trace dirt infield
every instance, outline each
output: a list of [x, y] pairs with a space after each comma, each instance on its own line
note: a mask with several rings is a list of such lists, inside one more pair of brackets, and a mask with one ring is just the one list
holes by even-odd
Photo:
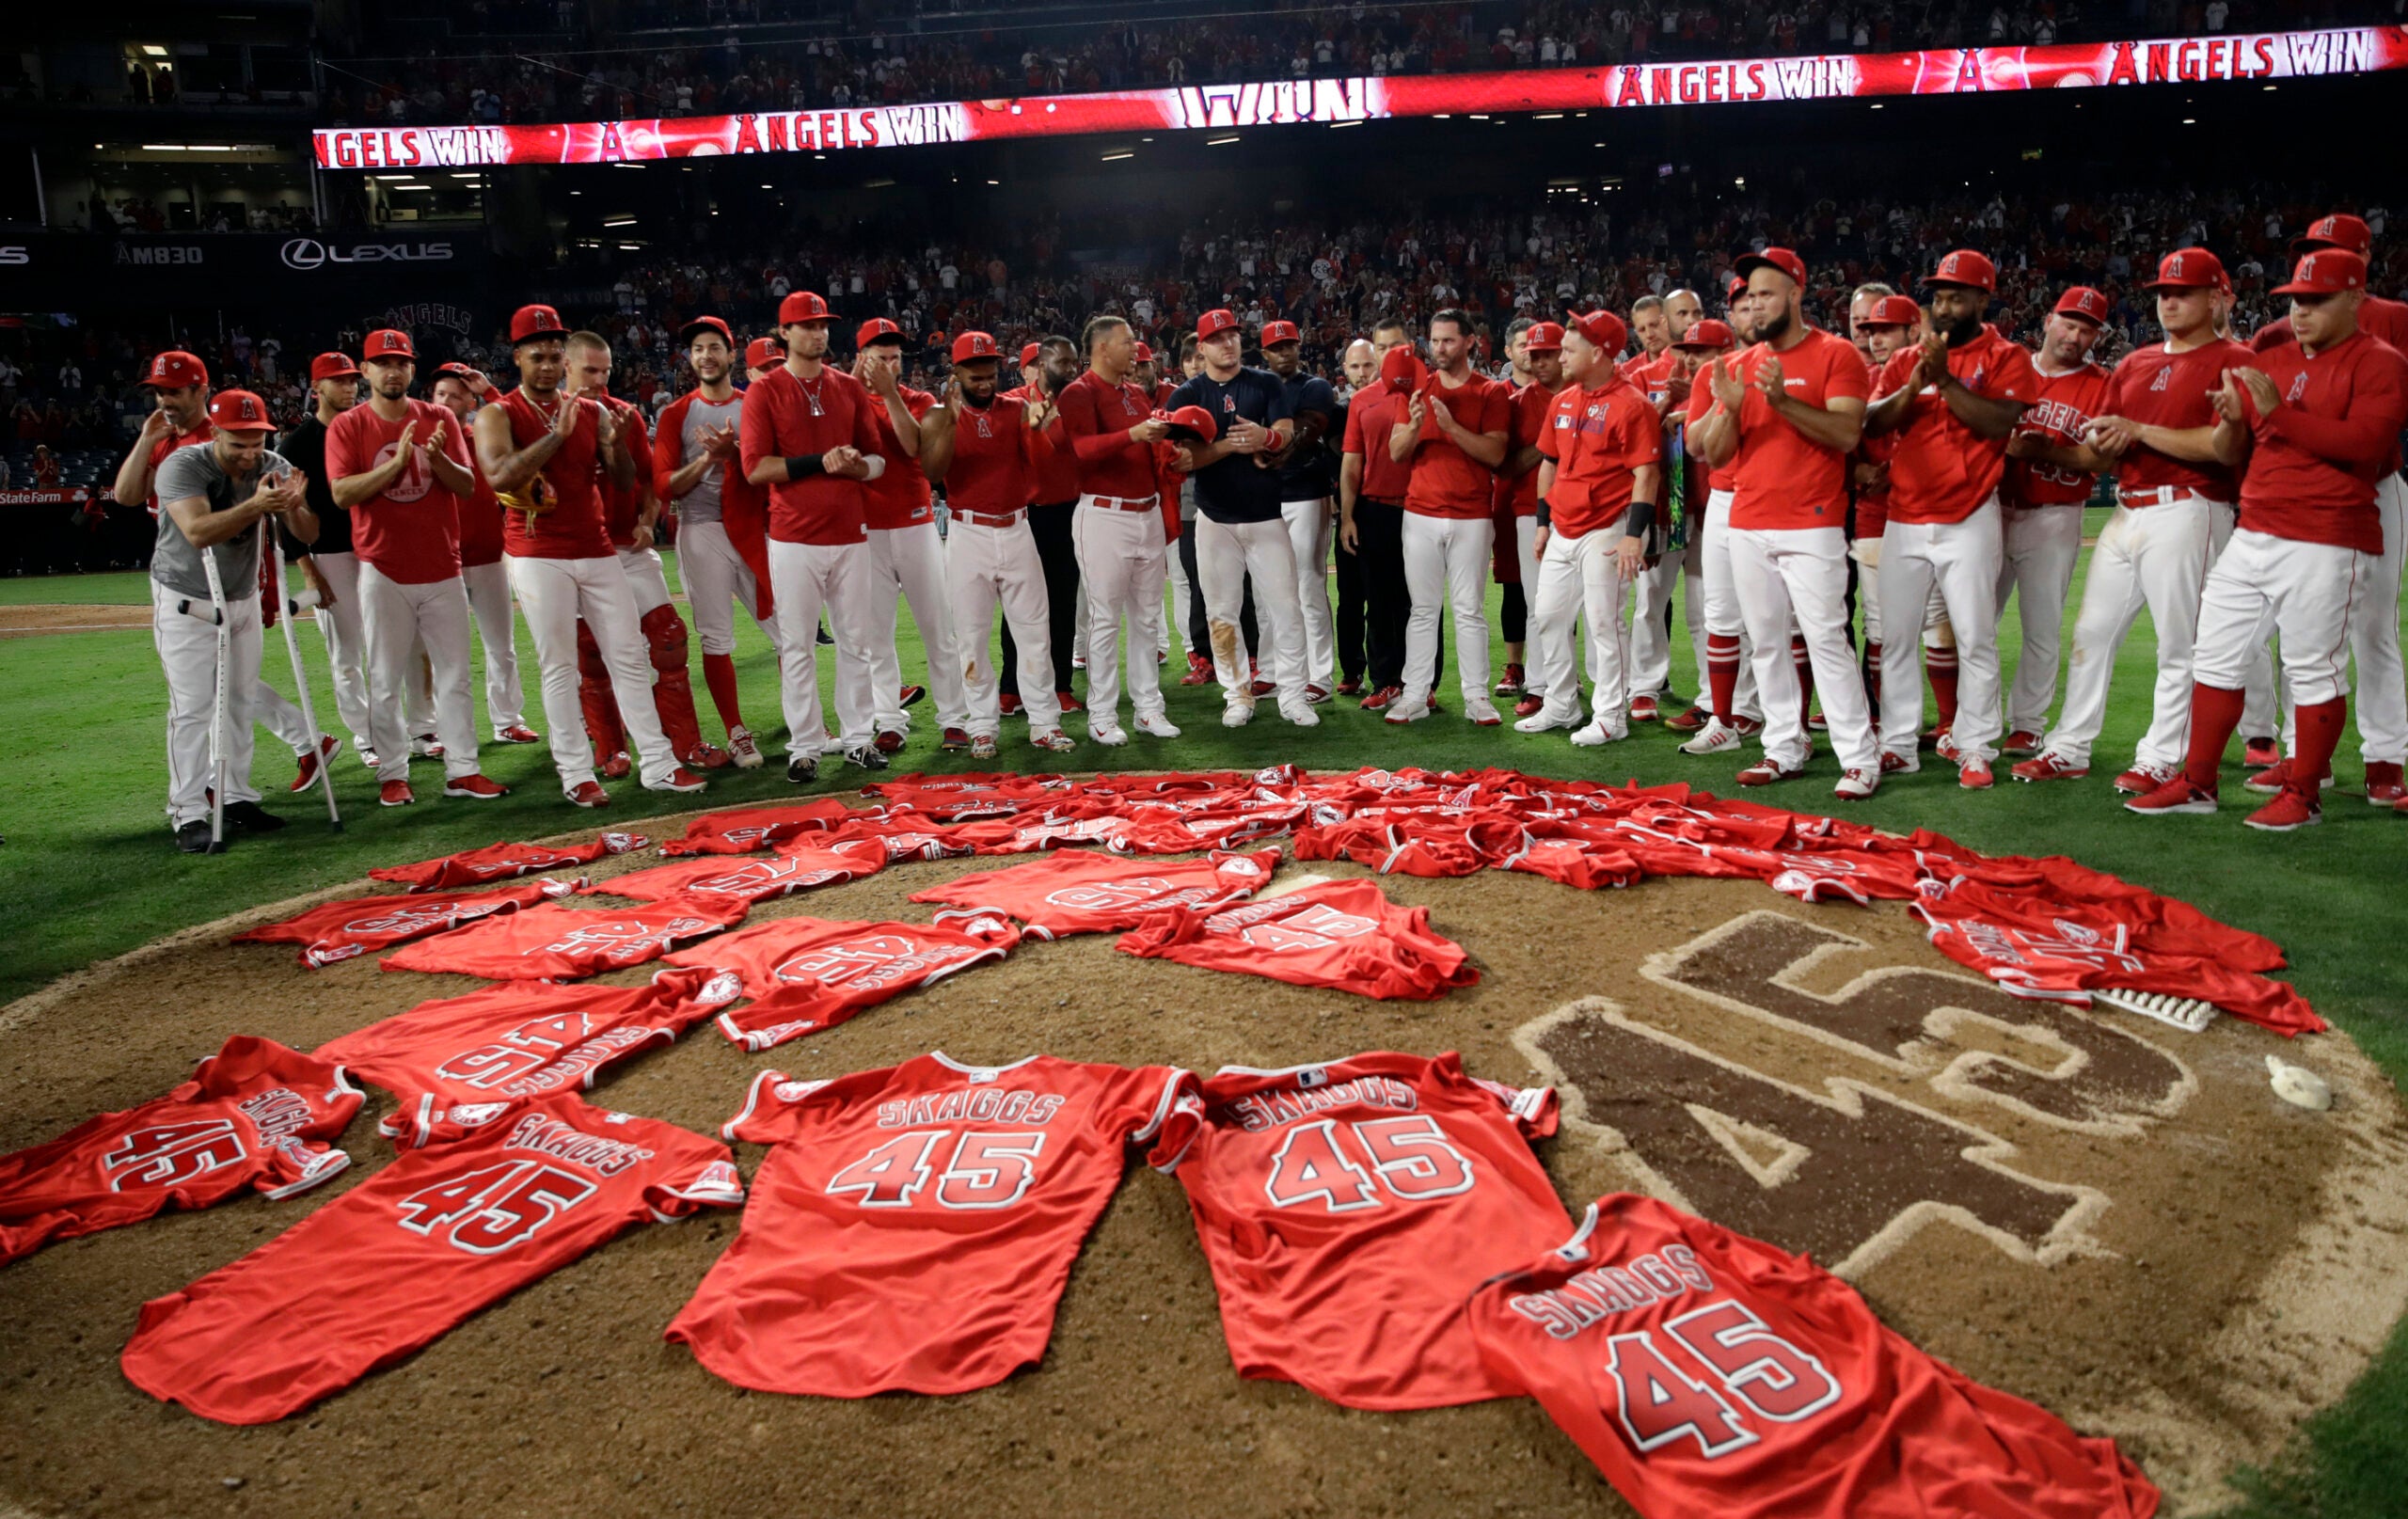
[[148, 629], [152, 622], [150, 607], [105, 604], [33, 604], [0, 607], [0, 639], [55, 633]]
[[[1896, 1328], [1969, 1372], [2125, 1443], [2182, 1512], [2214, 1505], [2233, 1464], [2273, 1458], [2306, 1413], [2339, 1397], [2408, 1303], [2408, 1118], [2389, 1083], [2337, 1032], [2291, 1044], [2228, 1019], [2194, 1036], [2138, 1019], [2008, 998], [1941, 959], [1900, 907], [1804, 906], [1751, 882], [1673, 880], [1586, 894], [1529, 876], [1384, 881], [1471, 951], [1484, 981], [1430, 1005], [1388, 1005], [1117, 955], [1108, 935], [1041, 943], [761, 1056], [743, 1054], [705, 1024], [677, 1047], [607, 1072], [594, 1100], [712, 1132], [764, 1067], [824, 1077], [937, 1049], [984, 1063], [1040, 1051], [1085, 1060], [1280, 1066], [1378, 1048], [1462, 1052], [1475, 1075], [1561, 1085], [1569, 1121], [1541, 1153], [1569, 1208], [1622, 1187], [1650, 1191], [1842, 1269]], [[213, 1425], [135, 1391], [115, 1364], [138, 1305], [251, 1250], [325, 1199], [246, 1200], [54, 1246], [0, 1273], [0, 1500], [40, 1513], [959, 1514], [1619, 1514], [1627, 1511], [1533, 1403], [1515, 1400], [1405, 1416], [1354, 1414], [1230, 1371], [1207, 1273], [1177, 1183], [1134, 1166], [1074, 1271], [1045, 1363], [980, 1394], [842, 1401], [749, 1394], [714, 1380], [659, 1334], [737, 1228], [732, 1215], [636, 1231], [493, 1307], [412, 1358], [279, 1425], [244, 1430]], [[368, 960], [305, 972], [286, 946], [228, 946], [230, 927], [291, 911], [292, 903], [186, 933], [0, 1010], [0, 1151], [159, 1094], [236, 1031], [304, 1048], [477, 981], [380, 972]], [[994, 861], [916, 862], [754, 914], [927, 918], [909, 893]], [[2268, 1091], [2262, 1057], [2276, 1047], [2334, 1082], [2331, 1114], [2288, 1109]], [[379, 1094], [345, 1137], [356, 1163], [327, 1196], [380, 1167]], [[593, 867], [596, 878], [655, 862], [641, 855]]]

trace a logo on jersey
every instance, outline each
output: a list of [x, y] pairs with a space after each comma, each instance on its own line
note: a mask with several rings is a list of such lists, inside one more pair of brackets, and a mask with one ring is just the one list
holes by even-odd
[[2162, 392], [2168, 390], [2171, 373], [2170, 368], [2161, 368], [2157, 372], [2149, 388], [2153, 392]]
[[447, 1110], [446, 1116], [450, 1121], [467, 1127], [481, 1127], [493, 1121], [507, 1112], [511, 1105], [505, 1102], [457, 1103]]
[[2285, 399], [2289, 402], [2296, 403], [2302, 401], [2305, 396], [2308, 385], [2308, 374], [2304, 371], [2295, 376], [2287, 392]]
[[[401, 475], [382, 492], [385, 498], [395, 503], [412, 503], [423, 498], [434, 486], [434, 473], [418, 451], [418, 445], [413, 445], [412, 454]], [[372, 467], [383, 467], [398, 452], [399, 443], [398, 439], [384, 445], [379, 451]]]
[[712, 929], [716, 925], [702, 917], [677, 916], [657, 926], [646, 926], [640, 919], [582, 925], [552, 941], [521, 953], [528, 956], [552, 953], [573, 955], [585, 951], [598, 951], [605, 959], [631, 962], [640, 961], [683, 939]]

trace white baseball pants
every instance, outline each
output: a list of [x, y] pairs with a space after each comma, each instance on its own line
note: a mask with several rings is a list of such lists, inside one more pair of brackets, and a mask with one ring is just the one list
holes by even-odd
[[658, 607], [669, 605], [671, 598], [660, 556], [655, 547], [618, 547], [614, 551], [617, 562], [626, 577], [634, 600], [637, 623]]
[[1488, 702], [1491, 672], [1485, 594], [1494, 534], [1492, 519], [1439, 517], [1407, 510], [1402, 516], [1402, 549], [1411, 611], [1407, 625], [1403, 692], [1396, 706], [1408, 712], [1427, 705], [1435, 677], [1441, 609], [1451, 609], [1460, 691], [1467, 707]]
[[1586, 663], [1592, 685], [1592, 714], [1617, 739], [1627, 736], [1631, 640], [1622, 613], [1626, 590], [1618, 571], [1615, 549], [1625, 533], [1618, 523], [1576, 537], [1551, 530], [1545, 551], [1524, 583], [1529, 604], [1529, 684], [1544, 692], [1543, 715], [1551, 720], [1571, 721], [1579, 718], [1579, 669], [1575, 657], [1576, 624], [1586, 625]]
[[2007, 694], [2004, 722], [2006, 732], [2044, 733], [2057, 688], [2066, 603], [2081, 548], [2084, 509], [2079, 504], [2012, 508], [2004, 514], [2004, 557], [1997, 587], [1997, 606], [2002, 615], [2010, 595], [2017, 597], [2022, 637], [2016, 675]]
[[1164, 644], [1162, 585], [1165, 573], [1165, 541], [1161, 512], [1155, 508], [1134, 511], [1101, 508], [1092, 493], [1083, 495], [1071, 524], [1084, 599], [1089, 728], [1117, 726], [1121, 686], [1121, 626], [1126, 620], [1132, 654], [1126, 676], [1133, 711], [1137, 718], [1163, 716], [1165, 711], [1159, 668], [1149, 655]]
[[515, 613], [506, 563], [499, 560], [486, 564], [464, 567], [462, 575], [476, 632], [484, 656], [484, 688], [488, 722], [497, 736], [505, 729], [524, 722], [524, 699], [515, 648]]
[[763, 619], [758, 613], [759, 598], [755, 577], [733, 545], [721, 522], [680, 524], [677, 546], [680, 570], [694, 633], [705, 656], [734, 654], [734, 606], [740, 604], [776, 650], [784, 647], [775, 618]]
[[653, 675], [629, 577], [615, 557], [562, 559], [505, 556], [509, 578], [537, 653], [547, 742], [564, 791], [596, 779], [578, 697], [578, 620], [585, 621], [609, 669], [624, 728], [639, 758], [641, 780], [648, 785], [666, 783], [679, 764], [659, 723], [651, 694]]
[[[190, 598], [151, 579], [154, 639], [168, 688], [166, 736], [169, 817], [172, 827], [210, 816], [208, 791], [214, 782], [211, 730], [215, 702], [216, 629], [207, 598]], [[226, 714], [227, 802], [256, 801], [261, 797], [249, 777], [255, 752], [253, 694], [258, 688], [262, 639], [259, 596], [247, 593], [230, 598], [226, 609], [230, 637], [228, 697]], [[198, 617], [176, 609], [187, 598], [198, 604]]]
[[2197, 683], [2225, 689], [2242, 688], [2251, 661], [2272, 635], [2279, 635], [2284, 689], [2292, 706], [2318, 704], [2348, 695], [2351, 640], [2359, 604], [2374, 593], [2380, 561], [2374, 556], [2337, 546], [2291, 540], [2242, 529], [2235, 532], [2206, 578], [2200, 596], [2196, 642], [2191, 667]]
[[[780, 666], [783, 707], [789, 730], [788, 755], [814, 758], [834, 746], [848, 752], [872, 745], [875, 737], [874, 649], [878, 631], [870, 550], [866, 542], [833, 546], [795, 544], [771, 539], [768, 546], [773, 594], [784, 654]], [[823, 728], [816, 666], [816, 633], [825, 610], [835, 657], [834, 708], [840, 735], [832, 747]]]
[[407, 781], [412, 733], [405, 723], [404, 690], [412, 676], [418, 648], [422, 645], [431, 666], [435, 699], [436, 734], [445, 749], [443, 762], [447, 778], [455, 779], [478, 773], [477, 741], [469, 675], [469, 607], [465, 584], [459, 577], [416, 584], [391, 580], [372, 564], [362, 563], [357, 578], [368, 643], [372, 742], [379, 757], [378, 777], [381, 782]]
[[1711, 681], [1707, 662], [1707, 645], [1709, 638], [1737, 639], [1741, 644], [1741, 658], [1733, 698], [1733, 716], [1761, 720], [1765, 715], [1746, 625], [1738, 601], [1729, 544], [1734, 492], [1713, 489], [1708, 496], [1700, 545], [1694, 538], [1688, 551], [1697, 559], [1688, 568], [1691, 633], [1699, 667], [1698, 703], [1710, 703]]
[[[1666, 553], [1651, 567], [1643, 565], [1630, 588], [1631, 621], [1628, 639], [1629, 661], [1627, 686], [1632, 694], [1651, 694], [1670, 688], [1671, 647], [1668, 612], [1682, 567], [1684, 555]], [[1703, 639], [1698, 639], [1700, 657], [1703, 661]]]
[[963, 657], [957, 643], [942, 542], [933, 521], [900, 529], [869, 530], [873, 605], [873, 689], [877, 730], [909, 732], [911, 720], [898, 700], [903, 679], [895, 632], [898, 603], [907, 600], [924, 644], [929, 688], [941, 728], [966, 727], [968, 716], [962, 675]]
[[1335, 623], [1329, 590], [1329, 567], [1335, 518], [1335, 499], [1326, 497], [1308, 500], [1282, 502], [1282, 513], [1294, 563], [1293, 583], [1301, 618], [1304, 683], [1327, 691], [1335, 688]]
[[[2358, 599], [2350, 629], [2350, 648], [2356, 666], [2354, 714], [2359, 733], [2362, 762], [2368, 765], [2408, 763], [2408, 677], [2404, 677], [2399, 628], [2403, 562], [2408, 562], [2408, 478], [2396, 472], [2378, 484], [2376, 501], [2384, 546]], [[2287, 746], [2295, 741], [2289, 703], [2285, 704], [2283, 735]], [[2261, 732], [2248, 726], [2244, 716], [2244, 732]]]
[[[1305, 703], [1308, 644], [1297, 594], [1302, 576], [1293, 560], [1292, 526], [1283, 518], [1246, 523], [1225, 523], [1201, 514], [1194, 524], [1198, 578], [1213, 648], [1211, 652], [1227, 704], [1253, 706], [1253, 675], [1243, 651], [1240, 622], [1247, 577], [1252, 576], [1259, 633], [1264, 634], [1266, 675], [1277, 686], [1277, 700], [1284, 705]], [[1327, 614], [1325, 590], [1321, 602]], [[1325, 647], [1334, 655], [1334, 641]]]
[[[1958, 708], [1951, 732], [1963, 761], [1994, 759], [2001, 735], [2001, 669], [1996, 633], [1997, 590], [2004, 552], [2001, 505], [1995, 494], [1966, 518], [1956, 523], [1903, 523], [1893, 518], [1886, 525], [1881, 554], [1881, 599], [1890, 609], [1928, 606], [1936, 588], [1954, 629], [1959, 668]], [[1924, 693], [1922, 640], [1911, 636], [1883, 641], [1881, 738], [1883, 750], [1912, 760], [1922, 728]], [[1817, 691], [1825, 696], [1827, 719], [1832, 716], [1817, 658]]]
[[317, 609], [315, 619], [326, 646], [339, 720], [351, 735], [356, 751], [371, 751], [366, 637], [358, 593], [359, 562], [355, 553], [317, 553], [309, 556], [335, 596], [334, 605]]
[[943, 564], [952, 609], [957, 655], [962, 670], [967, 730], [974, 736], [996, 737], [1000, 728], [999, 672], [994, 664], [991, 627], [999, 605], [1017, 649], [1022, 697], [1032, 735], [1061, 727], [1061, 713], [1053, 683], [1048, 596], [1042, 563], [1024, 515], [1001, 528], [969, 523], [955, 515], [944, 542]]
[[[1179, 642], [1189, 655], [1201, 654], [1210, 658], [1211, 650], [1185, 647], [1190, 637], [1193, 592], [1179, 553], [1165, 546], [1165, 577], [1169, 584], [1171, 606], [1170, 619]], [[1195, 530], [1195, 518], [1182, 523], [1182, 534], [1192, 534]]]
[[1877, 775], [1878, 749], [1863, 683], [1847, 640], [1846, 589], [1849, 544], [1839, 528], [1795, 530], [1730, 530], [1728, 548], [1737, 596], [1748, 629], [1759, 690], [1782, 692], [1784, 697], [1766, 703], [1762, 740], [1765, 757], [1786, 771], [1802, 768], [1813, 752], [1800, 702], [1785, 698], [1796, 683], [1790, 642], [1793, 633], [1804, 640], [1833, 752], [1843, 769]]
[[2072, 766], [2086, 766], [2103, 721], [2117, 653], [2138, 612], [2146, 605], [2157, 633], [2157, 667], [2152, 720], [2135, 752], [2135, 763], [2179, 768], [2187, 757], [2194, 649], [2200, 612], [2201, 590], [2224, 539], [2230, 508], [2194, 497], [2140, 508], [2115, 507], [2091, 556], [2067, 670], [2065, 704], [2044, 747], [2047, 752]]

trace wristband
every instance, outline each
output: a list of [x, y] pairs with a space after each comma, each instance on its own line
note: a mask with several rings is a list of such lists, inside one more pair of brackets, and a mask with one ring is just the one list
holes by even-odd
[[822, 458], [816, 455], [790, 456], [784, 460], [789, 482], [800, 480], [808, 476], [824, 473], [824, 466]]
[[1541, 497], [1537, 501], [1535, 518], [1539, 528], [1551, 528], [1550, 507], [1546, 498]]
[[881, 455], [873, 454], [864, 456], [864, 462], [867, 471], [866, 480], [873, 482], [880, 478], [886, 469], [887, 460]]

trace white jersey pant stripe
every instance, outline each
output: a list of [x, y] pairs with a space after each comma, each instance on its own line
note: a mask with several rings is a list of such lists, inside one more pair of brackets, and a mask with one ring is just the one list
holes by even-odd
[[781, 662], [782, 703], [789, 731], [788, 754], [795, 757], [816, 757], [831, 748], [823, 726], [817, 677], [816, 634], [824, 609], [835, 651], [834, 710], [840, 734], [833, 746], [848, 752], [871, 745], [875, 738], [872, 649], [877, 630], [869, 548], [866, 542], [831, 546], [794, 544], [772, 539], [768, 546], [774, 601], [785, 653]]
[[2347, 695], [2351, 633], [2358, 604], [2369, 597], [2379, 568], [2378, 557], [2334, 545], [2295, 541], [2242, 529], [2235, 532], [2208, 577], [2202, 594], [2193, 671], [2199, 684], [2225, 689], [2242, 689], [2252, 660], [2270, 636], [2279, 635], [2284, 689], [2293, 706], [2320, 704]]
[[1162, 625], [1165, 541], [1160, 510], [1127, 511], [1099, 507], [1091, 492], [1082, 496], [1072, 520], [1073, 540], [1081, 572], [1090, 728], [1116, 726], [1121, 688], [1120, 627], [1127, 622], [1131, 653], [1126, 678], [1134, 717], [1159, 717], [1165, 713], [1159, 669], [1153, 657], [1166, 635]]
[[[1793, 631], [1804, 640], [1833, 752], [1842, 768], [1877, 775], [1878, 754], [1865, 688], [1847, 640], [1848, 615], [1846, 599], [1850, 547], [1842, 529], [1730, 530], [1728, 547], [1738, 600], [1749, 627], [1759, 690], [1788, 692], [1796, 688], [1789, 639]], [[1764, 756], [1784, 770], [1802, 769], [1813, 752], [1799, 701], [1778, 698], [1765, 704]]]
[[1198, 578], [1212, 645], [1212, 655], [1227, 704], [1253, 706], [1253, 676], [1242, 649], [1241, 616], [1246, 580], [1251, 575], [1268, 678], [1275, 683], [1281, 704], [1303, 704], [1307, 682], [1305, 614], [1298, 603], [1300, 574], [1294, 562], [1291, 524], [1284, 518], [1233, 524], [1200, 515], [1194, 524]]
[[1530, 578], [1527, 580], [1530, 684], [1544, 691], [1543, 716], [1557, 721], [1576, 721], [1579, 714], [1579, 674], [1575, 654], [1576, 624], [1586, 625], [1586, 663], [1592, 685], [1592, 716], [1615, 738], [1627, 735], [1631, 640], [1622, 613], [1626, 588], [1620, 575], [1615, 550], [1624, 534], [1619, 523], [1576, 537], [1553, 531]]
[[739, 603], [776, 650], [783, 647], [775, 619], [760, 618], [757, 578], [736, 549], [720, 521], [681, 524], [677, 543], [680, 571], [695, 636], [705, 655], [731, 655], [735, 650], [733, 608]]
[[2021, 639], [2016, 674], [2006, 699], [2004, 725], [2007, 732], [2043, 733], [2057, 691], [2066, 604], [2080, 551], [2084, 514], [2080, 504], [2010, 508], [2004, 512], [2004, 555], [1997, 588], [1997, 606], [2002, 616], [2011, 594], [2018, 602]]
[[2146, 606], [2155, 626], [2157, 652], [2152, 721], [2135, 751], [2135, 764], [2179, 767], [2187, 758], [2194, 650], [2203, 585], [2224, 540], [2231, 511], [2220, 503], [2192, 498], [2141, 508], [2116, 506], [2091, 554], [2067, 668], [2065, 703], [2044, 746], [2047, 752], [2072, 766], [2087, 766], [2104, 718], [2117, 654], [2139, 611]]
[[910, 731], [910, 717], [898, 701], [903, 680], [895, 631], [899, 602], [907, 600], [925, 648], [928, 685], [941, 728], [965, 727], [968, 718], [962, 675], [963, 660], [956, 642], [951, 596], [947, 591], [943, 544], [933, 521], [899, 529], [868, 530], [873, 594], [873, 690], [876, 706], [875, 726], [880, 731]]
[[614, 556], [574, 559], [513, 556], [504, 562], [537, 655], [547, 745], [565, 791], [596, 778], [578, 698], [578, 620], [584, 619], [608, 669], [625, 729], [638, 755], [644, 784], [665, 783], [677, 767], [651, 698], [652, 672], [638, 627], [639, 616], [629, 578]]
[[[2378, 484], [2376, 499], [2384, 545], [2359, 599], [2350, 630], [2350, 648], [2356, 666], [2355, 715], [2363, 764], [2408, 763], [2408, 675], [2404, 675], [2399, 628], [2403, 562], [2408, 561], [2408, 478], [2394, 473]], [[2292, 715], [2288, 703], [2284, 709], [2284, 737], [2287, 744], [2295, 742]]]
[[469, 609], [465, 584], [458, 576], [423, 583], [404, 583], [388, 578], [372, 564], [362, 563], [358, 579], [368, 643], [372, 741], [379, 757], [378, 777], [382, 782], [407, 781], [412, 734], [405, 724], [404, 690], [412, 675], [416, 650], [422, 645], [431, 665], [435, 702], [436, 735], [444, 747], [444, 767], [448, 779], [478, 773], [477, 744], [469, 671]]
[[1042, 563], [1024, 515], [1001, 528], [968, 523], [955, 516], [944, 540], [944, 566], [967, 713], [962, 724], [974, 736], [997, 737], [1000, 726], [999, 673], [994, 660], [992, 628], [998, 605], [1015, 641], [1022, 700], [1032, 735], [1060, 728], [1061, 712], [1053, 685], [1048, 597]]
[[1326, 497], [1306, 500], [1283, 502], [1281, 508], [1294, 564], [1295, 600], [1300, 610], [1303, 649], [1303, 681], [1329, 691], [1335, 685], [1335, 625], [1329, 588], [1329, 569], [1334, 520], [1334, 499]]
[[[207, 793], [213, 783], [211, 728], [215, 702], [216, 631], [206, 598], [196, 598], [198, 617], [176, 609], [188, 597], [152, 579], [154, 645], [161, 658], [168, 691], [166, 739], [169, 818], [174, 827], [211, 815]], [[259, 598], [254, 594], [236, 597], [228, 603], [229, 680], [225, 735], [228, 781], [225, 802], [259, 801], [261, 798], [249, 776], [254, 756], [253, 693], [258, 688], [262, 638]]]
[[1441, 611], [1451, 609], [1460, 691], [1466, 705], [1488, 702], [1491, 668], [1485, 594], [1494, 534], [1492, 519], [1441, 517], [1407, 510], [1402, 515], [1402, 549], [1411, 611], [1407, 625], [1403, 693], [1397, 706], [1409, 712], [1427, 705], [1436, 672]]
[[524, 700], [515, 644], [515, 618], [506, 565], [500, 559], [486, 564], [464, 567], [462, 575], [474, 625], [484, 660], [484, 689], [488, 721], [497, 737], [504, 729], [524, 722]]
[[[1958, 704], [1952, 734], [1961, 760], [1989, 762], [2001, 736], [2001, 669], [1996, 633], [1997, 588], [2004, 550], [2001, 503], [1994, 494], [1964, 520], [1953, 523], [1886, 523], [1881, 554], [1881, 599], [1887, 609], [1928, 607], [1936, 586], [1955, 636], [1959, 673]], [[1924, 710], [1922, 640], [1911, 635], [1883, 641], [1881, 748], [1912, 760], [1921, 732]], [[1816, 667], [1818, 694], [1826, 683], [1818, 661]]]
[[1697, 701], [1710, 704], [1711, 680], [1706, 661], [1707, 640], [1715, 636], [1740, 640], [1740, 663], [1733, 699], [1733, 716], [1761, 719], [1764, 715], [1752, 657], [1752, 647], [1738, 600], [1729, 546], [1734, 492], [1713, 489], [1708, 495], [1701, 547], [1693, 542], [1692, 550], [1699, 557], [1689, 575], [1690, 596], [1702, 609], [1702, 615], [1693, 615], [1690, 623], [1700, 671]]

